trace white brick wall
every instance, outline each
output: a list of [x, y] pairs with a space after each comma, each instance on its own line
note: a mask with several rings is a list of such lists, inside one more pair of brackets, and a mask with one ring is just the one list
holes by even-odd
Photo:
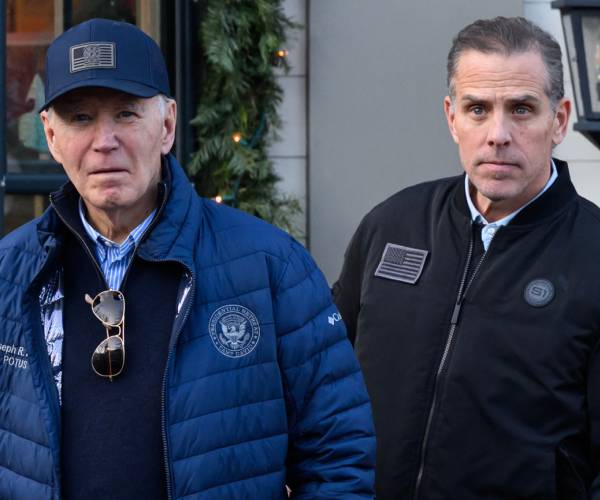
[[556, 148], [555, 156], [569, 163], [571, 176], [576, 188], [581, 195], [600, 205], [600, 150], [597, 148], [582, 135], [572, 129], [572, 124], [577, 121], [572, 85], [559, 10], [551, 8], [551, 0], [523, 0], [523, 8], [524, 16], [534, 22], [554, 36], [560, 42], [563, 52], [563, 62], [565, 73], [565, 93], [573, 102], [571, 122], [567, 136], [561, 145]]

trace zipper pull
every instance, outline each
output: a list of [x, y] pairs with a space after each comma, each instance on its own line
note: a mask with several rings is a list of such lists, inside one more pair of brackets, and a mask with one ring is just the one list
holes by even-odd
[[451, 323], [452, 327], [457, 325], [461, 309], [462, 304], [462, 300], [455, 304], [451, 319]]

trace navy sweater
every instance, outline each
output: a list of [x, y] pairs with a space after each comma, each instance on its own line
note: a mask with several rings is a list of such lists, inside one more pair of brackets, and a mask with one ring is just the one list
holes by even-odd
[[64, 253], [65, 297], [64, 324], [61, 455], [63, 500], [109, 498], [113, 500], [129, 500], [134, 499], [157, 500], [166, 498], [165, 473], [160, 420], [161, 388], [172, 324], [175, 313], [177, 289], [180, 279], [180, 266], [170, 263], [151, 263], [134, 257], [129, 273], [121, 289], [126, 297], [125, 326], [126, 354], [124, 371], [111, 382], [93, 372], [90, 362], [91, 353], [106, 336], [106, 331], [83, 298], [86, 293], [92, 296], [107, 288], [100, 278], [94, 261], [78, 239], [73, 236]]

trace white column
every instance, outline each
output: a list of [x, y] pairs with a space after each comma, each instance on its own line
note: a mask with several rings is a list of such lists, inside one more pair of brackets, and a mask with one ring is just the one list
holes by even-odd
[[278, 186], [281, 192], [298, 198], [304, 211], [297, 221], [297, 225], [302, 233], [306, 234], [306, 208], [307, 134], [307, 98], [306, 94], [307, 80], [306, 47], [306, 0], [284, 0], [284, 10], [287, 16], [293, 21], [302, 25], [301, 29], [292, 31], [289, 35], [288, 47], [283, 47], [289, 51], [288, 60], [291, 67], [290, 71], [286, 76], [282, 70], [278, 77], [280, 84], [284, 91], [283, 101], [279, 109], [282, 122], [282, 127], [279, 133], [282, 139], [270, 148], [269, 156], [273, 160], [275, 169], [281, 180]]

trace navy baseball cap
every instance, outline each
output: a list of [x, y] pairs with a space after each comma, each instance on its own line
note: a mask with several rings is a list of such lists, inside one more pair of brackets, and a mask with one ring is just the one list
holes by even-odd
[[92, 19], [75, 26], [58, 36], [49, 47], [46, 56], [45, 102], [40, 111], [47, 109], [57, 98], [75, 89], [94, 86], [114, 89], [140, 97], [151, 97], [160, 93], [170, 96], [169, 80], [162, 52], [154, 40], [132, 24], [104, 19]]

